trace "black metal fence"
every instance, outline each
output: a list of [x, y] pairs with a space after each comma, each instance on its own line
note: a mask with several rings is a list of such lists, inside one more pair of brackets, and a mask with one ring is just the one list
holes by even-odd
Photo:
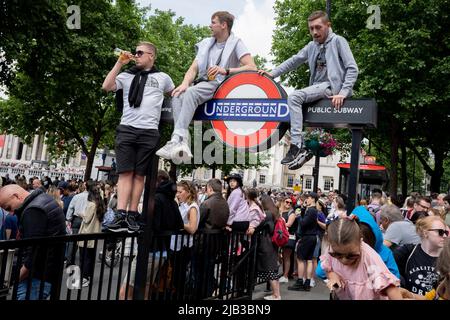
[[[219, 230], [200, 230], [194, 236], [182, 231], [153, 234], [150, 239], [144, 239], [144, 234], [114, 233], [84, 234], [11, 241], [0, 241], [0, 299], [15, 300], [43, 299], [60, 300], [123, 300], [136, 299], [184, 301], [208, 299], [230, 300], [239, 299], [251, 299], [253, 288], [256, 283], [255, 265], [258, 240], [261, 233], [249, 236], [239, 232], [226, 232]], [[146, 268], [142, 269], [142, 263], [138, 264], [138, 272], [136, 270], [137, 253], [145, 248], [149, 253]], [[144, 296], [137, 296], [136, 287], [145, 289]], [[65, 260], [72, 261], [73, 265], [67, 265]], [[79, 250], [67, 250], [71, 246]], [[27, 270], [21, 266], [28, 266]], [[72, 256], [66, 257], [69, 252]]]

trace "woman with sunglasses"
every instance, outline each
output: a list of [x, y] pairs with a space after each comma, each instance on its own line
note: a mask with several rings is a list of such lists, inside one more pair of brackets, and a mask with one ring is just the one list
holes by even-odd
[[444, 246], [445, 239], [448, 238], [449, 231], [443, 220], [439, 217], [435, 216], [430, 216], [420, 219], [416, 223], [416, 229], [421, 239], [420, 243], [416, 245], [407, 245], [397, 248], [394, 252], [394, 256], [400, 271], [402, 282], [402, 287], [415, 294], [423, 295], [432, 290], [438, 280], [439, 276], [436, 267], [436, 261]]
[[356, 216], [352, 215], [347, 218], [341, 218], [332, 222], [328, 227], [327, 232], [327, 239], [329, 243], [328, 252], [321, 256], [321, 265], [327, 275], [328, 281], [327, 286], [333, 292], [339, 300], [370, 300], [403, 299], [399, 288], [400, 282], [396, 276], [391, 273], [377, 252], [373, 249], [361, 239], [361, 231]]

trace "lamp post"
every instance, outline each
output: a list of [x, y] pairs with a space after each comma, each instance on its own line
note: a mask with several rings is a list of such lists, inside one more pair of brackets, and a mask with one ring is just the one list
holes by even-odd
[[326, 12], [329, 18], [331, 18], [331, 0], [327, 0], [326, 3]]

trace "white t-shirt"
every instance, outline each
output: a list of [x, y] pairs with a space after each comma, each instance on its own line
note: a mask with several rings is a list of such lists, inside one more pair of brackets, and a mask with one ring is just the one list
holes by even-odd
[[130, 108], [128, 98], [130, 87], [135, 75], [127, 72], [121, 72], [116, 78], [116, 82], [117, 90], [123, 89], [123, 111], [120, 124], [142, 129], [158, 129], [161, 112], [161, 108], [164, 98], [164, 94], [174, 89], [174, 85], [170, 76], [163, 72], [151, 73], [148, 76], [145, 87], [141, 104], [139, 108]]
[[[174, 234], [171, 238], [171, 243], [170, 247], [172, 251], [180, 251], [182, 246], [186, 246], [191, 247], [193, 246], [193, 235], [180, 235], [174, 236]], [[197, 227], [198, 228], [200, 216], [199, 207], [197, 203], [196, 202], [192, 202], [189, 206], [187, 203], [181, 203], [179, 207], [179, 210], [184, 224], [188, 224], [189, 223], [189, 219], [188, 215], [189, 211], [191, 208], [195, 208], [197, 212], [197, 219], [196, 223]], [[188, 237], [189, 239], [189, 244], [188, 241]], [[175, 245], [176, 243], [176, 247], [175, 249]]]
[[[226, 68], [232, 68], [240, 66], [240, 59], [247, 54], [251, 54], [247, 48], [244, 44], [242, 40], [239, 39], [234, 49], [233, 53], [230, 54], [229, 60]], [[221, 53], [225, 46], [226, 42], [218, 43], [216, 42], [210, 49], [209, 53], [208, 62], [207, 68], [216, 64]], [[219, 75], [215, 78], [218, 82], [222, 82], [226, 77], [223, 75]], [[223, 60], [224, 56], [222, 57], [220, 65], [223, 65]], [[198, 62], [199, 57], [196, 55], [196, 59]]]

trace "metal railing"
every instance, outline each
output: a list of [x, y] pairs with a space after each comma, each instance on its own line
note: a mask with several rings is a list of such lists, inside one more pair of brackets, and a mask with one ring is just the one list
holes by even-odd
[[[261, 232], [250, 237], [240, 232], [227, 232], [220, 230], [199, 230], [195, 235], [189, 235], [185, 231], [156, 233], [150, 237], [149, 256], [144, 274], [136, 272], [136, 257], [144, 242], [144, 234], [114, 233], [83, 234], [22, 240], [0, 241], [0, 299], [15, 300], [41, 299], [62, 300], [123, 300], [134, 299], [135, 286], [145, 286], [144, 300], [169, 300], [184, 301], [208, 299], [228, 300], [233, 299], [251, 299], [253, 288], [256, 282], [255, 272], [256, 249]], [[22, 280], [23, 264], [28, 266], [28, 276]], [[65, 258], [75, 264], [65, 266]], [[75, 246], [79, 250], [67, 250], [70, 245]], [[71, 252], [71, 257], [66, 256]]]

